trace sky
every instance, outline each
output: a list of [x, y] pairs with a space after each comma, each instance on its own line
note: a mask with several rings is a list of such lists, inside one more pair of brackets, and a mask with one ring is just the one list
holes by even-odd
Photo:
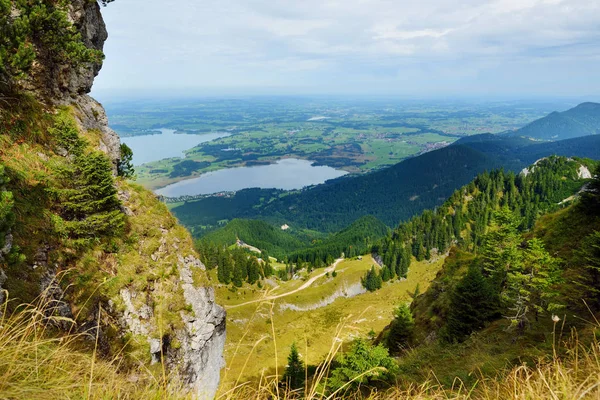
[[597, 96], [600, 92], [600, 0], [201, 0], [116, 0], [102, 10], [110, 36], [105, 46], [106, 59], [104, 66], [95, 84], [94, 93], [239, 94], [345, 94], [419, 96]]

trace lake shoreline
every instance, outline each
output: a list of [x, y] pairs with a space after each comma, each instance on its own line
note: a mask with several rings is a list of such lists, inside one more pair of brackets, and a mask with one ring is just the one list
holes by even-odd
[[[197, 175], [179, 179], [175, 182], [159, 187], [155, 186], [152, 190], [158, 195], [166, 197], [174, 197], [204, 195], [222, 192], [232, 192], [250, 188], [297, 190], [309, 186], [316, 185], [347, 175], [348, 171], [325, 166], [315, 166], [315, 161], [291, 157], [286, 157], [275, 160], [267, 165], [253, 166], [243, 166], [232, 168], [223, 168]], [[202, 186], [197, 187], [198, 183]]]
[[150, 133], [147, 135], [139, 135], [120, 138], [121, 142], [130, 147], [133, 151], [133, 164], [137, 167], [149, 163], [166, 159], [177, 158], [186, 159], [186, 152], [203, 143], [209, 142], [226, 137], [231, 136], [231, 134], [226, 132], [217, 132], [197, 134], [178, 133], [177, 129], [159, 128], [151, 132], [162, 132], [159, 134]]

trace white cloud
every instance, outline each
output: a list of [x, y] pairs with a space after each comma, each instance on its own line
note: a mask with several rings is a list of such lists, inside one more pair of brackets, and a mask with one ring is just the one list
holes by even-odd
[[202, 0], [117, 0], [104, 10], [110, 36], [106, 49], [107, 60], [97, 85], [99, 89], [126, 87], [197, 88], [225, 84], [229, 86], [254, 87], [259, 85], [316, 87], [333, 91], [353, 85], [358, 92], [367, 92], [381, 87], [414, 93], [436, 81], [447, 91], [479, 91], [482, 84], [491, 89], [520, 91], [524, 86], [533, 91], [546, 92], [553, 76], [560, 75], [551, 86], [558, 93], [573, 93], [582, 89], [582, 76], [569, 78], [572, 70], [583, 71], [588, 81], [587, 90], [600, 90], [600, 2], [595, 0], [424, 0], [417, 2], [406, 0]]

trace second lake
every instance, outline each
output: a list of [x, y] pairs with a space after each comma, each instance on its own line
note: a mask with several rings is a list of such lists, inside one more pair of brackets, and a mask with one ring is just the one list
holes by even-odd
[[288, 190], [298, 189], [308, 186], [323, 183], [327, 180], [337, 178], [347, 174], [347, 172], [326, 166], [314, 166], [312, 161], [290, 158], [280, 160], [273, 164], [262, 166], [230, 168], [206, 173], [196, 178], [178, 182], [157, 190], [156, 193], [167, 197], [191, 196], [209, 194], [226, 191], [236, 191], [248, 188], [272, 188]]
[[185, 158], [184, 151], [191, 149], [199, 144], [214, 140], [223, 137], [229, 136], [229, 134], [224, 132], [217, 132], [202, 134], [176, 134], [174, 129], [157, 129], [161, 134], [126, 137], [121, 138], [121, 141], [129, 146], [133, 151], [133, 164], [137, 166], [150, 162], [170, 158], [176, 157]]

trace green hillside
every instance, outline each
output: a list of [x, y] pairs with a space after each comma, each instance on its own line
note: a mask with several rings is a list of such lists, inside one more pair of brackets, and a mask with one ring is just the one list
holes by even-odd
[[292, 227], [283, 230], [279, 227], [275, 227], [264, 221], [256, 220], [234, 219], [225, 226], [207, 234], [200, 241], [206, 243], [211, 243], [228, 246], [236, 243], [238, 239], [246, 244], [267, 252], [271, 256], [294, 263], [301, 262], [307, 262], [316, 267], [329, 264], [343, 253], [351, 257], [369, 252], [373, 244], [388, 234], [389, 228], [377, 218], [370, 216], [360, 218], [349, 226], [339, 232], [329, 235], [312, 234], [306, 231], [298, 231]]
[[562, 157], [552, 157], [538, 161], [534, 166], [528, 168], [528, 173], [515, 174], [501, 170], [482, 174], [469, 184], [458, 190], [440, 207], [434, 210], [428, 210], [395, 229], [391, 237], [383, 243], [380, 251], [383, 255], [384, 261], [393, 258], [385, 253], [394, 253], [401, 249], [409, 249], [419, 261], [433, 253], [440, 253], [455, 245], [471, 251], [477, 251], [482, 245], [484, 237], [496, 211], [504, 210], [515, 215], [519, 229], [524, 230], [531, 229], [540, 215], [553, 211], [564, 205], [564, 201], [578, 192], [588, 180], [580, 176], [579, 172], [582, 167], [593, 171], [595, 163], [588, 160], [573, 160]]
[[266, 251], [272, 256], [281, 259], [285, 258], [288, 253], [295, 251], [308, 245], [309, 243], [307, 239], [302, 240], [289, 232], [275, 227], [264, 221], [256, 220], [234, 219], [224, 227], [208, 234], [202, 238], [203, 241], [210, 242], [221, 245], [234, 245], [238, 239], [250, 245]]
[[[598, 329], [597, 323], [592, 322], [600, 310], [598, 283], [598, 262], [600, 254], [600, 219], [597, 212], [581, 201], [562, 210], [542, 216], [531, 231], [525, 231], [518, 228], [511, 219], [496, 219], [493, 229], [485, 235], [482, 248], [475, 252], [452, 249], [441, 270], [426, 291], [415, 299], [411, 306], [411, 316], [415, 322], [409, 342], [403, 342], [404, 346], [414, 346], [411, 351], [403, 353], [399, 360], [402, 377], [413, 382], [421, 382], [433, 373], [441, 384], [447, 387], [456, 383], [457, 376], [467, 387], [480, 385], [476, 381], [482, 376], [493, 376], [507, 367], [525, 362], [531, 365], [547, 359], [556, 363], [577, 351], [587, 354], [587, 343], [595, 343], [594, 331]], [[392, 327], [400, 322], [397, 318], [379, 338], [384, 341], [394, 334]], [[577, 388], [564, 388], [566, 394], [577, 393]], [[575, 377], [575, 371], [568, 371], [568, 376]], [[569, 331], [578, 333], [569, 337]]]
[[[266, 220], [276, 224], [288, 224], [323, 232], [337, 232], [364, 215], [372, 215], [391, 227], [423, 211], [440, 205], [458, 188], [467, 184], [480, 173], [500, 168], [517, 172], [541, 158], [556, 154], [571, 157], [600, 158], [600, 135], [590, 136], [549, 143], [537, 143], [523, 138], [492, 135], [479, 135], [459, 140], [456, 144], [409, 159], [393, 166], [367, 175], [338, 179], [303, 191], [282, 193], [268, 190], [251, 189], [239, 192], [231, 199], [212, 198], [188, 202], [171, 210], [184, 225], [200, 236], [203, 224], [217, 224], [219, 219], [245, 218]], [[213, 209], [220, 209], [216, 217], [210, 214]]]
[[[489, 385], [500, 385], [502, 380], [493, 378], [510, 374], [525, 361], [530, 368], [548, 357], [555, 364], [569, 361], [575, 345], [584, 353], [589, 351], [588, 343], [593, 340], [590, 312], [580, 300], [585, 298], [594, 314], [600, 309], [597, 266], [599, 244], [597, 232], [600, 228], [598, 192], [585, 193], [582, 200], [571, 197], [585, 186], [595, 190], [600, 184], [580, 176], [581, 167], [592, 170], [599, 164], [590, 160], [549, 157], [529, 167], [527, 175], [498, 170], [481, 174], [469, 184], [455, 191], [443, 205], [401, 224], [385, 239], [374, 246], [384, 267], [372, 269], [382, 276], [381, 289], [344, 298], [342, 294], [377, 262], [370, 255], [340, 263], [335, 276], [327, 273], [302, 293], [273, 299], [280, 311], [268, 312], [270, 302], [261, 305], [262, 292], [244, 288], [235, 292], [225, 287], [219, 290], [226, 304], [230, 304], [233, 334], [249, 347], [274, 325], [278, 341], [288, 346], [294, 341], [308, 347], [305, 360], [322, 365], [316, 351], [326, 351], [329, 342], [318, 335], [305, 339], [305, 332], [325, 331], [350, 312], [347, 330], [340, 330], [336, 335], [355, 338], [376, 337], [373, 341], [366, 339], [365, 352], [372, 351], [371, 343], [385, 347], [398, 361], [398, 373], [363, 382], [364, 394], [376, 389], [382, 398], [406, 398], [403, 391], [427, 381], [435, 373], [437, 385], [448, 397], [468, 388], [474, 394], [463, 398], [482, 398]], [[274, 292], [279, 294], [294, 290], [321, 271], [296, 271], [302, 279], [279, 282]], [[363, 226], [378, 226], [376, 219], [367, 217], [329, 239], [349, 240]], [[269, 344], [259, 343], [254, 357], [273, 363], [274, 352]], [[233, 368], [259, 376], [258, 367], [238, 364]], [[567, 331], [578, 329], [580, 342], [569, 342]], [[596, 365], [582, 363], [587, 373], [595, 373]], [[230, 347], [227, 356], [235, 359], [238, 345]], [[257, 312], [266, 315], [255, 317], [246, 324], [239, 323]], [[314, 326], [314, 320], [327, 320], [327, 327]], [[407, 271], [404, 262], [407, 255], [413, 258]], [[553, 335], [559, 328], [564, 332], [559, 341]], [[330, 365], [333, 371], [340, 367], [336, 361]], [[343, 348], [352, 354], [353, 343]], [[553, 320], [555, 313], [561, 318], [558, 325]], [[309, 369], [309, 380], [318, 379]], [[428, 394], [435, 393], [432, 387], [426, 385]], [[518, 380], [518, 388], [528, 383]], [[377, 329], [367, 335], [369, 327]], [[285, 364], [284, 353], [279, 362]]]
[[543, 118], [535, 121], [528, 125], [516, 131], [514, 135], [532, 138], [542, 140], [559, 140], [573, 138], [583, 136], [600, 134], [600, 104], [588, 102], [589, 103], [583, 103], [572, 109], [562, 112], [554, 112]]
[[353, 257], [364, 254], [369, 252], [373, 245], [388, 234], [390, 230], [383, 222], [372, 216], [367, 216], [360, 218], [344, 229], [336, 233], [331, 235], [322, 241], [318, 241], [311, 246], [301, 250], [292, 253], [287, 257], [290, 261], [295, 263], [301, 261], [308, 262], [315, 266], [321, 266], [330, 264], [333, 260], [343, 254], [347, 257]]

